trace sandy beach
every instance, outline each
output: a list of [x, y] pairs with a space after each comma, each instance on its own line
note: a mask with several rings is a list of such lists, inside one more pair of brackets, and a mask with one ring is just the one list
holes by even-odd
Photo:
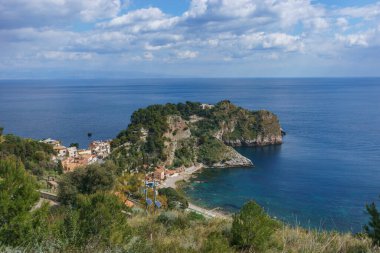
[[[176, 175], [166, 178], [166, 180], [159, 186], [162, 188], [170, 187], [175, 188], [177, 187], [176, 183], [183, 180], [187, 180], [191, 178], [192, 174], [196, 173], [196, 172], [201, 170], [204, 167], [203, 164], [199, 164], [199, 165], [186, 168], [183, 172], [179, 173]], [[211, 210], [201, 207], [189, 202], [189, 205], [188, 210], [194, 212], [199, 213], [207, 217], [214, 218], [219, 218], [226, 219], [230, 218], [230, 217], [222, 213], [217, 211], [214, 209]]]
[[199, 164], [199, 165], [186, 168], [185, 169], [183, 172], [177, 174], [170, 177], [167, 177], [160, 186], [162, 188], [170, 187], [175, 188], [176, 188], [176, 183], [183, 180], [187, 180], [196, 172], [200, 170], [204, 167], [203, 164]]

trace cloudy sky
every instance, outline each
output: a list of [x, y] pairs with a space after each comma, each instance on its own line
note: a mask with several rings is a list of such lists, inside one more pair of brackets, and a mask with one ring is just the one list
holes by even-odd
[[75, 77], [94, 78], [163, 77], [241, 77], [368, 76], [380, 76], [380, 1], [356, 0], [331, 1], [327, 0], [126, 0], [0, 0], [0, 78], [70, 78]]

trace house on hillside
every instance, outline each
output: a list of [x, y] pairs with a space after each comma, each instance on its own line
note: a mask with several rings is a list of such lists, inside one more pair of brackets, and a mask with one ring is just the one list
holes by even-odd
[[67, 148], [65, 146], [59, 145], [57, 146], [53, 146], [53, 150], [57, 152], [57, 156], [60, 158], [66, 157], [68, 153], [67, 152]]
[[89, 149], [80, 149], [82, 150], [78, 150], [78, 154], [79, 156], [86, 155], [91, 155], [92, 153], [93, 152]]
[[67, 148], [67, 150], [68, 156], [73, 158], [78, 157], [78, 151], [76, 147], [71, 147]]
[[90, 145], [90, 149], [93, 155], [96, 155], [99, 159], [103, 159], [110, 155], [111, 151], [111, 142], [109, 141], [92, 141]]
[[201, 104], [200, 108], [201, 106], [201, 109], [206, 110], [207, 109], [211, 109], [215, 106], [214, 105], [208, 104]]
[[161, 167], [157, 167], [154, 172], [154, 179], [159, 180], [164, 180], [165, 178], [165, 168], [160, 166]]
[[88, 165], [92, 164], [98, 161], [96, 155], [86, 154], [88, 155], [84, 155], [75, 157], [69, 157], [61, 162], [64, 169], [64, 172], [70, 172], [80, 167], [84, 167]]
[[54, 146], [60, 146], [61, 144], [61, 142], [60, 141], [49, 138], [45, 139], [40, 141], [40, 142]]

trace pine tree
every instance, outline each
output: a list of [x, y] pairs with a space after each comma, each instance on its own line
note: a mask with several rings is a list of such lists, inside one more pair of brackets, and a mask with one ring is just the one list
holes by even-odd
[[6, 244], [16, 245], [24, 241], [32, 235], [33, 231], [33, 220], [32, 218], [35, 213], [30, 211], [39, 198], [39, 194], [37, 191], [37, 184], [34, 178], [26, 172], [22, 163], [13, 159], [0, 160], [0, 241]]
[[364, 226], [364, 229], [367, 234], [372, 240], [375, 245], [379, 245], [380, 247], [380, 214], [376, 207], [375, 203], [370, 203], [372, 204], [366, 205], [366, 209], [368, 213], [370, 215], [370, 219], [369, 224]]

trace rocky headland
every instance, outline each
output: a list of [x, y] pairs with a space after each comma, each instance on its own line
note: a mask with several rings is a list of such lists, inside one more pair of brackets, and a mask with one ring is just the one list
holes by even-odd
[[277, 116], [271, 112], [265, 110], [251, 111], [237, 106], [228, 101], [222, 101], [214, 105], [189, 102], [176, 104], [154, 105], [135, 111], [131, 118], [131, 122], [126, 130], [122, 131], [112, 143], [114, 149], [113, 156], [114, 160], [123, 160], [128, 170], [136, 167], [150, 165], [164, 165], [168, 167], [190, 167], [201, 163], [206, 167], [213, 167], [217, 168], [253, 166], [252, 161], [238, 153], [233, 147], [244, 146], [255, 146], [276, 145], [282, 143], [282, 132]]

